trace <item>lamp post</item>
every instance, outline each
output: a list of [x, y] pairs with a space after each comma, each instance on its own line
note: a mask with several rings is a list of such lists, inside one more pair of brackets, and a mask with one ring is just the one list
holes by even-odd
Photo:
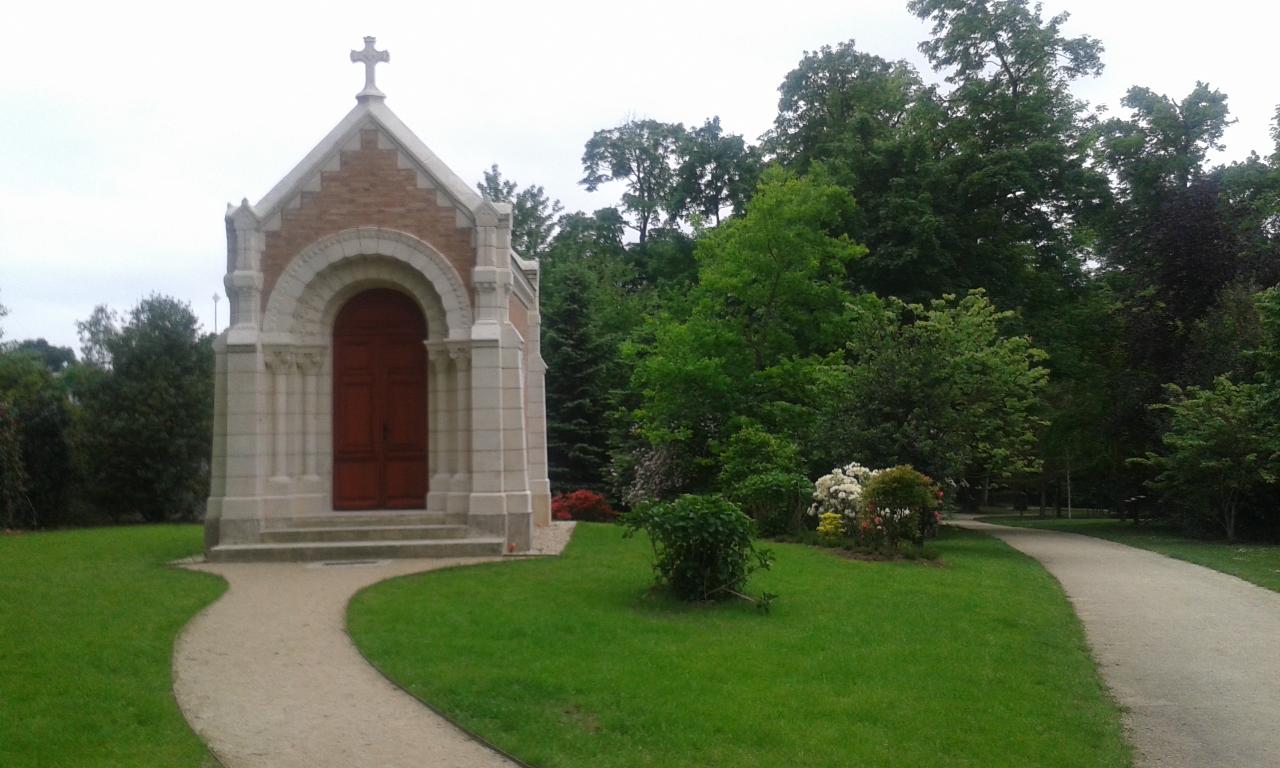
[[213, 330], [215, 335], [218, 333], [218, 304], [220, 300], [220, 295], [216, 292], [212, 297], [214, 308], [214, 326]]

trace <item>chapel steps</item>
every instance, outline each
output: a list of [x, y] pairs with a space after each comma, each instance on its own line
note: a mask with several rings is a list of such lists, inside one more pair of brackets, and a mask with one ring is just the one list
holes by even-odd
[[464, 538], [457, 539], [380, 540], [360, 541], [304, 542], [217, 545], [208, 552], [207, 559], [213, 562], [284, 562], [307, 561], [341, 561], [396, 558], [453, 558], [499, 556], [503, 551], [503, 540], [499, 538]]
[[216, 562], [257, 562], [340, 561], [395, 558], [445, 558], [498, 556], [503, 554], [504, 542], [503, 538], [472, 536], [466, 524], [467, 513], [430, 512], [423, 510], [375, 510], [371, 511], [353, 511], [275, 519], [259, 533], [259, 541], [252, 543], [220, 544], [207, 551], [207, 559]]
[[448, 540], [466, 539], [468, 532], [466, 525], [361, 525], [353, 526], [276, 528], [262, 530], [259, 535], [262, 543], [287, 543], [359, 541]]

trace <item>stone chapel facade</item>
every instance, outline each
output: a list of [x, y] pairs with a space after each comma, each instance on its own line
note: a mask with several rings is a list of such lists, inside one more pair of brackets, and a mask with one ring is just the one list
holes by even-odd
[[206, 552], [211, 559], [326, 559], [356, 557], [479, 555], [528, 550], [534, 525], [550, 524], [537, 264], [511, 250], [511, 207], [486, 200], [445, 166], [387, 107], [373, 80], [374, 65], [389, 58], [368, 39], [351, 58], [366, 65], [366, 85], [352, 111], [257, 205], [228, 206], [226, 287], [231, 313], [229, 328], [217, 338], [212, 486], [206, 514]]

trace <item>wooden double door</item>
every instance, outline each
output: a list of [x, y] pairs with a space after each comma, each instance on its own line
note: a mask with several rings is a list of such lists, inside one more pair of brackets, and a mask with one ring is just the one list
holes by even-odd
[[428, 488], [426, 323], [420, 310], [410, 297], [390, 289], [372, 289], [354, 296], [340, 311], [335, 322], [333, 352], [333, 508], [340, 510], [373, 509], [408, 509], [424, 507]]

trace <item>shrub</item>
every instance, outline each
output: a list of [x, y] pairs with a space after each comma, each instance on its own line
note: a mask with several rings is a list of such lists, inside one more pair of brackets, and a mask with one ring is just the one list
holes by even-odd
[[846, 519], [840, 514], [833, 512], [825, 512], [820, 515], [817, 530], [819, 537], [824, 541], [830, 544], [836, 544], [847, 535]]
[[[656, 581], [680, 599], [690, 601], [718, 600], [734, 596], [744, 597], [745, 584], [753, 570], [770, 568], [772, 557], [768, 550], [757, 550], [752, 543], [752, 521], [733, 503], [718, 495], [683, 495], [674, 501], [645, 504], [622, 517], [629, 537], [642, 530], [648, 534], [653, 550]], [[762, 601], [766, 605], [771, 596], [766, 594]]]
[[799, 529], [804, 510], [808, 507], [814, 486], [800, 470], [799, 451], [793, 442], [768, 432], [758, 424], [748, 423], [731, 437], [720, 454], [719, 486], [727, 498], [740, 506], [755, 523], [757, 532], [764, 536], [776, 536], [794, 532]]
[[900, 541], [912, 540], [920, 543], [936, 521], [934, 514], [938, 501], [937, 489], [929, 478], [909, 466], [903, 465], [878, 472], [868, 481], [862, 492], [862, 508], [857, 527], [864, 536], [879, 538], [890, 548], [896, 548]]
[[603, 495], [589, 490], [581, 489], [565, 494], [559, 494], [553, 497], [551, 503], [553, 519], [565, 521], [571, 520], [595, 522], [612, 522], [617, 519], [618, 513], [613, 510]]
[[889, 469], [872, 470], [853, 462], [818, 479], [809, 513], [819, 519], [819, 538], [829, 543], [835, 543], [849, 535], [860, 548], [895, 550], [902, 541], [922, 541], [933, 529], [937, 520], [935, 512], [940, 503], [940, 492], [928, 477], [905, 465]]
[[812, 496], [814, 485], [802, 474], [773, 471], [751, 477], [726, 492], [725, 496], [738, 505], [754, 521], [758, 535], [769, 537], [785, 535], [799, 530]]

